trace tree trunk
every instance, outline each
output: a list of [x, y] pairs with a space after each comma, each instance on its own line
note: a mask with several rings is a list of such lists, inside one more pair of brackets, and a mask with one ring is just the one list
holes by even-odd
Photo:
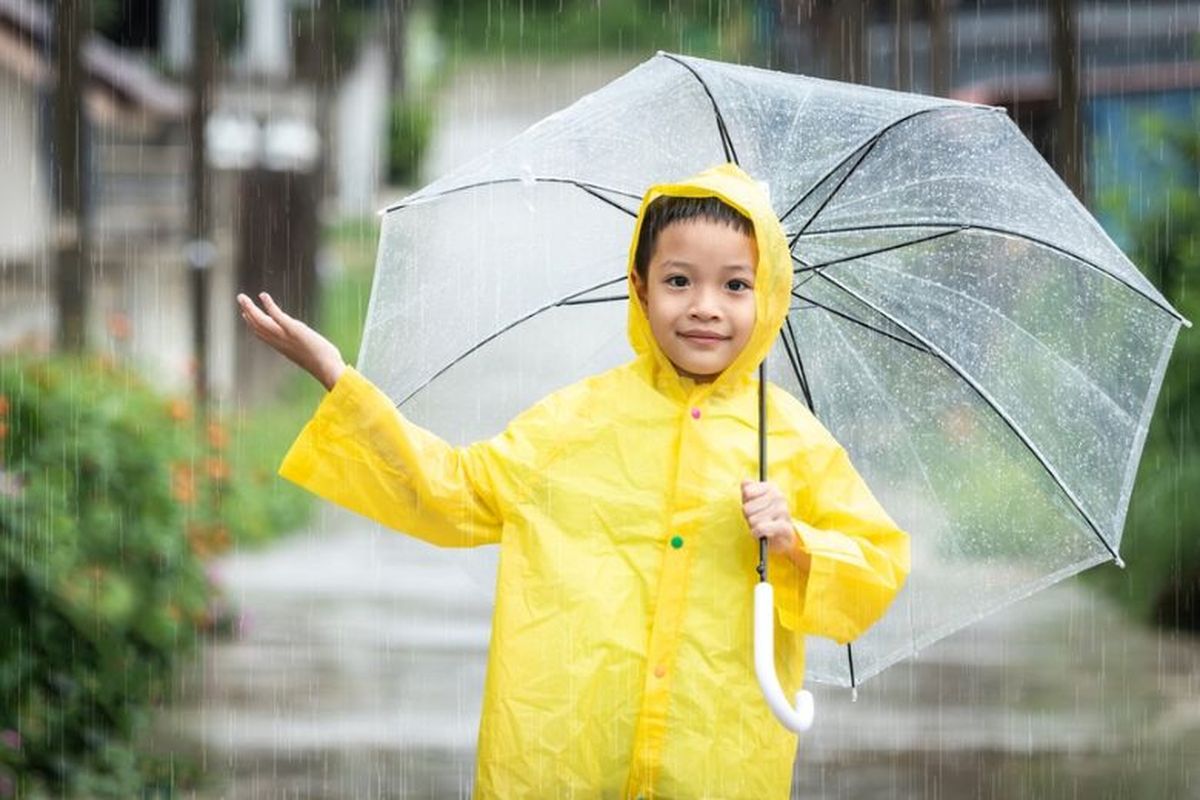
[[953, 84], [952, 67], [951, 4], [952, 0], [930, 0], [929, 11], [929, 38], [930, 76], [933, 95], [943, 97], [949, 95]]
[[1054, 59], [1057, 75], [1059, 104], [1055, 129], [1055, 167], [1064, 181], [1080, 199], [1084, 199], [1083, 150], [1080, 99], [1079, 51], [1076, 23], [1076, 5], [1074, 0], [1055, 0], [1051, 5]]
[[893, 71], [893, 86], [900, 91], [911, 91], [913, 82], [910, 32], [911, 28], [912, 8], [912, 0], [894, 0], [894, 45], [895, 55]]
[[[190, 221], [190, 242], [186, 252], [190, 277], [193, 326], [193, 376], [197, 409], [206, 410], [209, 392], [208, 379], [208, 320], [209, 278], [216, 251], [212, 238], [212, 225], [209, 192], [210, 184], [206, 160], [206, 140], [205, 129], [212, 107], [215, 37], [213, 0], [193, 0], [193, 54], [191, 68], [192, 109], [190, 118], [191, 140], [190, 167], [191, 208]], [[198, 419], [206, 415], [199, 413]]]
[[91, 3], [87, 0], [61, 0], [55, 6], [55, 66], [57, 79], [54, 107], [54, 188], [56, 219], [54, 247], [56, 254], [56, 296], [58, 311], [58, 347], [63, 351], [79, 353], [86, 349], [87, 317], [90, 289], [88, 260], [89, 250], [88, 178], [83, 160], [86, 121], [83, 103], [85, 80], [82, 58], [82, 44], [90, 27]]

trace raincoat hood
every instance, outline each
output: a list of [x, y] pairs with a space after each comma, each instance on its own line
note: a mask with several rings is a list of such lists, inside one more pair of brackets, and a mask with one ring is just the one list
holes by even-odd
[[[627, 277], [629, 296], [628, 335], [635, 354], [652, 361], [653, 382], [659, 390], [672, 397], [701, 400], [711, 394], [723, 395], [743, 383], [754, 379], [754, 372], [769, 352], [788, 312], [792, 279], [791, 255], [784, 232], [763, 185], [733, 163], [725, 163], [705, 170], [680, 182], [654, 185], [645, 192], [637, 218], [628, 256]], [[756, 317], [751, 335], [745, 347], [715, 380], [701, 384], [679, 374], [654, 337], [646, 313], [637, 299], [634, 277], [637, 245], [647, 207], [660, 196], [695, 197], [716, 197], [740, 212], [752, 222], [758, 255], [754, 286]]]

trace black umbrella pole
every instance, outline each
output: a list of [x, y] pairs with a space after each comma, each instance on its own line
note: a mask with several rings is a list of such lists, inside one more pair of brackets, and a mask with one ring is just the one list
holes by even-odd
[[[766, 371], [765, 358], [759, 367], [759, 387], [758, 400], [759, 422], [759, 482], [766, 481], [767, 464], [766, 453]], [[767, 582], [767, 542], [765, 538], [759, 538], [759, 562], [757, 568], [760, 582]]]

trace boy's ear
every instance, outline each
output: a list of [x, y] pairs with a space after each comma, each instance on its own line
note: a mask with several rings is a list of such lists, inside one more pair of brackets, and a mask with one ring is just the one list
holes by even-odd
[[648, 311], [646, 292], [646, 286], [638, 272], [634, 269], [632, 276], [638, 300], [642, 307], [643, 311]]

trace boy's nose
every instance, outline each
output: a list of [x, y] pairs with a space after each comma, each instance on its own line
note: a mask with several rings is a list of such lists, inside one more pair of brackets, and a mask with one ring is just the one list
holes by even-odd
[[696, 297], [692, 304], [690, 312], [694, 317], [701, 318], [712, 318], [720, 315], [719, 304], [707, 292], [701, 292]]

